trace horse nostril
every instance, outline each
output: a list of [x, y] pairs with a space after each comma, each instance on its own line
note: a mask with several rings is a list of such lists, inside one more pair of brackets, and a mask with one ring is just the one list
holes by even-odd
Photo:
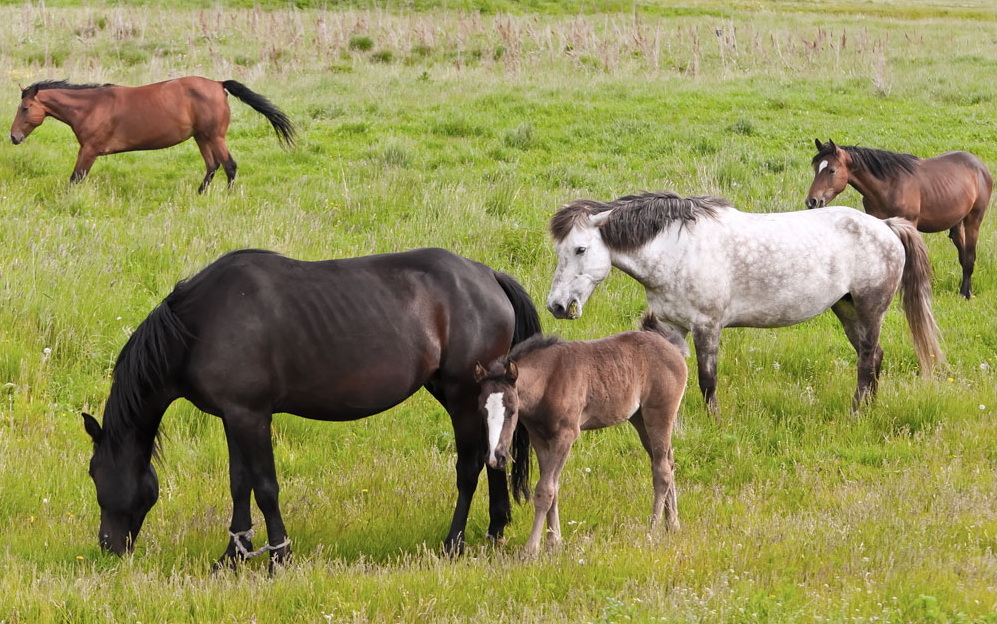
[[548, 310], [556, 316], [564, 315], [565, 310], [564, 306], [558, 303], [555, 303], [548, 305]]

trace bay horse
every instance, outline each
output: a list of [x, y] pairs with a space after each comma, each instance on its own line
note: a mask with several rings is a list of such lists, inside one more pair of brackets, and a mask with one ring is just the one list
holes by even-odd
[[683, 198], [673, 193], [647, 193], [622, 197], [608, 203], [580, 199], [556, 211], [549, 224], [558, 260], [546, 306], [557, 319], [577, 319], [593, 290], [617, 267], [644, 285], [649, 308], [662, 320], [692, 334], [697, 360], [699, 385], [709, 409], [717, 411], [716, 370], [721, 330], [725, 327], [781, 327], [800, 323], [830, 308], [838, 318], [858, 356], [857, 385], [852, 404], [853, 411], [876, 393], [883, 352], [878, 342], [884, 317], [898, 288], [923, 373], [943, 360], [931, 306], [931, 274], [926, 247], [911, 222], [898, 218], [881, 220], [848, 207], [829, 207], [822, 210], [756, 214], [738, 211], [725, 199], [706, 196]]
[[479, 405], [488, 425], [488, 466], [503, 469], [509, 460], [514, 431], [521, 424], [526, 426], [531, 446], [536, 452], [540, 473], [534, 496], [535, 518], [525, 549], [530, 556], [538, 553], [545, 518], [548, 546], [556, 546], [561, 540], [558, 506], [559, 478], [573, 444], [583, 430], [598, 429], [626, 422], [633, 424], [651, 461], [654, 496], [651, 519], [652, 528], [660, 522], [663, 511], [667, 530], [679, 529], [671, 436], [687, 380], [688, 345], [678, 331], [659, 322], [652, 313], [646, 313], [642, 321], [642, 331], [631, 331], [592, 341], [563, 341], [556, 337], [537, 335], [513, 347], [510, 353], [486, 365], [476, 362], [474, 375], [481, 387]]
[[107, 84], [76, 84], [61, 80], [48, 80], [37, 82], [22, 90], [20, 103], [10, 131], [10, 141], [18, 145], [49, 116], [70, 125], [81, 147], [69, 182], [78, 183], [87, 175], [98, 156], [130, 151], [162, 149], [176, 145], [193, 137], [205, 162], [207, 172], [197, 192], [204, 193], [220, 165], [224, 169], [230, 188], [235, 179], [237, 166], [228, 150], [225, 139], [230, 120], [226, 91], [263, 115], [272, 125], [280, 142], [289, 148], [295, 142], [295, 128], [287, 116], [267, 99], [235, 80], [215, 81], [200, 77], [183, 77], [149, 85], [130, 87]]
[[812, 160], [815, 175], [806, 199], [807, 208], [822, 208], [850, 184], [862, 195], [865, 212], [879, 218], [903, 217], [915, 224], [919, 231], [929, 233], [947, 230], [957, 252], [962, 271], [960, 294], [967, 299], [972, 298], [972, 279], [980, 228], [991, 198], [993, 179], [987, 167], [976, 155], [963, 151], [955, 151], [924, 159], [908, 154], [851, 146], [839, 146], [830, 140], [826, 143], [814, 139], [818, 151]]
[[[251, 249], [228, 253], [177, 286], [133, 332], [117, 358], [102, 426], [88, 413], [82, 419], [94, 446], [89, 468], [100, 508], [99, 544], [116, 555], [131, 551], [146, 516], [158, 498], [158, 480], [151, 460], [158, 451], [158, 432], [164, 411], [175, 399], [186, 398], [202, 411], [221, 418], [227, 440], [233, 505], [229, 543], [216, 566], [232, 566], [247, 557], [269, 551], [271, 567], [286, 561], [292, 551], [280, 510], [271, 434], [272, 413], [282, 412], [324, 421], [354, 421], [389, 409], [424, 386], [448, 411], [455, 432], [458, 499], [444, 549], [447, 554], [462, 553], [469, 508], [487, 452], [485, 427], [477, 411], [477, 386], [472, 376], [474, 361], [494, 359], [541, 329], [538, 314], [527, 292], [510, 276], [439, 248], [315, 262], [294, 260], [272, 252]], [[506, 474], [489, 467], [490, 537], [500, 539], [511, 512]], [[252, 552], [251, 494], [263, 515], [269, 543]], [[517, 440], [517, 453], [529, 451], [525, 431]]]

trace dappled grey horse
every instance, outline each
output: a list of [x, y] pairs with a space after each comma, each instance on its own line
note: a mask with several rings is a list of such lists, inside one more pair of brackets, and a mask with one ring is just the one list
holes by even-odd
[[837, 316], [858, 356], [857, 384], [852, 409], [875, 395], [883, 355], [879, 340], [884, 315], [899, 287], [921, 369], [928, 372], [943, 359], [931, 306], [930, 266], [925, 245], [912, 224], [898, 217], [882, 221], [846, 206], [785, 213], [752, 214], [736, 210], [727, 200], [706, 196], [683, 198], [673, 193], [647, 193], [620, 198], [608, 203], [582, 199], [561, 208], [549, 222], [558, 260], [546, 307], [557, 318], [577, 319], [590, 295], [615, 266], [644, 285], [649, 308], [663, 320], [692, 334], [697, 356], [699, 385], [709, 408], [716, 411], [716, 369], [720, 335], [723, 327], [780, 327], [800, 323], [830, 308]]

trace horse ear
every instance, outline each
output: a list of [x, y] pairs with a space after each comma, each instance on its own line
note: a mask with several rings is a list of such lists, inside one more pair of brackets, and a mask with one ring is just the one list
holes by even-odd
[[838, 149], [838, 147], [830, 138], [827, 144], [831, 149], [832, 153], [837, 153]]
[[592, 215], [590, 218], [591, 223], [596, 227], [602, 227], [605, 223], [611, 214], [612, 214], [613, 210], [608, 210]]
[[815, 144], [818, 151], [822, 150], [824, 146], [823, 145], [819, 139], [815, 139]]
[[507, 365], [505, 373], [507, 380], [514, 383], [518, 378], [518, 366], [514, 360], [510, 360]]
[[473, 377], [474, 383], [480, 383], [487, 376], [487, 372], [481, 364], [480, 361], [476, 361], [474, 365]]
[[95, 444], [99, 444], [103, 437], [103, 432], [99, 423], [90, 414], [82, 413], [85, 429], [92, 439]]

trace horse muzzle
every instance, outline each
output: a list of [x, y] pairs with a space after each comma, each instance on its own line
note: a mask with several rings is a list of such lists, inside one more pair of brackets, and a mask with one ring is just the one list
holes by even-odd
[[807, 209], [823, 208], [826, 204], [826, 200], [821, 197], [811, 197], [806, 200], [806, 205]]
[[581, 306], [577, 299], [572, 299], [566, 308], [562, 303], [549, 302], [547, 308], [555, 318], [573, 320], [579, 318], [581, 315]]
[[508, 462], [508, 452], [496, 449], [495, 453], [489, 458], [487, 463], [490, 468], [504, 470]]
[[15, 136], [14, 134], [10, 134], [9, 137], [11, 141], [14, 145], [17, 145], [23, 142], [24, 138], [23, 136], [19, 137]]

